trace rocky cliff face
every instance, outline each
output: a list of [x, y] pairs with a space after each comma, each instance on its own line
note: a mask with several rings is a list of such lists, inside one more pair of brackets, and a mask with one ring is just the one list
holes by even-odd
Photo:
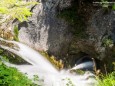
[[39, 4], [33, 7], [32, 10], [33, 14], [32, 17], [30, 17], [28, 22], [24, 22], [20, 24], [19, 25], [20, 30], [19, 31], [19, 40], [24, 43], [38, 50], [43, 51], [48, 51], [49, 53], [54, 55], [57, 56], [65, 55], [67, 52], [69, 45], [69, 44], [71, 40], [71, 33], [69, 33], [69, 30], [70, 28], [67, 22], [64, 20], [60, 18], [57, 18], [57, 15], [59, 11], [66, 7], [70, 6], [71, 4], [71, 0], [41, 0]]
[[90, 17], [87, 23], [87, 27], [85, 28], [87, 28], [86, 32], [88, 36], [87, 37], [86, 39], [77, 39], [75, 45], [77, 45], [76, 47], [77, 51], [75, 52], [84, 52], [88, 54], [93, 57], [100, 59], [100, 60], [104, 58], [105, 56], [106, 58], [106, 54], [105, 52], [107, 48], [111, 48], [114, 47], [115, 38], [114, 27], [115, 15], [114, 10], [113, 12], [110, 8], [108, 11], [105, 9], [100, 9], [96, 10], [94, 14], [90, 16]]
[[111, 63], [115, 62], [114, 55], [115, 57], [114, 51], [115, 53], [115, 45], [114, 47], [115, 39], [115, 34], [114, 30], [115, 24], [115, 11], [114, 11], [110, 9], [103, 9], [105, 8], [96, 10], [94, 14], [90, 16], [89, 21], [88, 19], [86, 34], [87, 32], [88, 36], [86, 39], [76, 39], [76, 43], [74, 45], [74, 51], [75, 55], [74, 57], [78, 55], [79, 57], [82, 57], [82, 55], [80, 56], [80, 52], [87, 54], [92, 58], [95, 58], [101, 61], [100, 65], [102, 70], [104, 71], [102, 72], [106, 71], [106, 69], [109, 71], [113, 70], [113, 64]]
[[93, 42], [95, 44], [93, 45], [96, 53], [97, 53], [96, 58], [97, 58], [103, 61], [104, 62], [104, 66], [105, 64], [108, 71], [114, 70], [113, 69], [113, 62], [115, 62], [114, 55], [115, 57], [114, 51], [115, 53], [115, 45], [114, 47], [115, 39], [115, 30], [114, 32], [115, 28], [115, 11], [114, 11], [110, 9], [103, 9], [105, 8], [97, 10], [95, 14], [93, 15], [92, 16], [90, 20], [89, 21], [89, 25], [87, 31], [88, 29], [89, 39], [89, 40]]
[[[38, 50], [43, 51], [48, 51], [49, 53], [54, 55], [58, 57], [62, 57], [67, 56], [66, 60], [70, 63], [74, 64], [76, 60], [77, 59], [85, 55], [87, 55], [92, 58], [95, 58], [108, 64], [115, 60], [113, 58], [115, 55], [114, 53], [115, 49], [114, 45], [115, 41], [115, 24], [114, 26], [115, 20], [115, 12], [110, 9], [94, 9], [94, 8], [91, 2], [81, 0], [79, 1], [73, 0], [74, 6], [72, 6], [73, 9], [70, 8], [67, 12], [67, 8], [72, 5], [70, 0], [42, 0], [40, 4], [37, 5], [32, 8], [33, 15], [30, 17], [28, 22], [24, 22], [19, 24], [19, 40], [24, 43]], [[57, 18], [57, 14], [62, 14], [61, 13], [66, 14], [62, 16], [64, 16], [68, 17], [66, 18], [71, 20], [68, 22], [62, 18], [58, 17]], [[72, 11], [70, 10], [76, 11], [74, 15]], [[69, 11], [72, 14], [68, 14]], [[108, 58], [110, 59], [112, 60], [108, 60]], [[77, 8], [76, 6], [77, 3]], [[65, 13], [64, 12], [66, 9]]]
[[106, 48], [110, 48], [114, 47], [113, 44], [114, 46], [115, 38], [115, 34], [114, 30], [115, 24], [114, 26], [115, 20], [115, 15], [114, 10], [113, 12], [110, 8], [108, 11], [105, 9], [99, 9], [101, 10], [97, 10], [97, 11], [91, 18], [89, 22], [88, 32], [89, 36], [89, 40], [91, 40], [95, 43], [94, 47], [95, 45], [96, 51], [100, 54], [100, 58], [104, 58], [105, 56], [103, 55], [107, 55], [103, 52], [106, 51]]

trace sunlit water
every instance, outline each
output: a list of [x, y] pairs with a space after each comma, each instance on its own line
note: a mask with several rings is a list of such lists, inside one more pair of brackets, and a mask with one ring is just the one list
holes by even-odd
[[[33, 78], [33, 75], [38, 75], [40, 79], [41, 80], [35, 83], [42, 85], [40, 86], [95, 86], [96, 81], [95, 78], [91, 78], [90, 76], [95, 76], [91, 73], [86, 73], [83, 75], [73, 74], [68, 71], [71, 70], [71, 69], [66, 70], [58, 71], [50, 62], [37, 52], [31, 48], [21, 43], [13, 41], [10, 41], [4, 40], [0, 38], [0, 40], [5, 41], [8, 43], [12, 43], [17, 45], [19, 48], [19, 50], [13, 49], [7, 46], [1, 45], [0, 46], [1, 47], [11, 52], [16, 54], [17, 55], [18, 55], [26, 61], [32, 65], [17, 65], [6, 62], [3, 62], [8, 66], [16, 67], [19, 71], [21, 71], [23, 73], [27, 73], [27, 75], [29, 78]], [[78, 69], [84, 65], [81, 64], [77, 66], [73, 68], [72, 69], [77, 69]], [[87, 64], [88, 63], [84, 64], [87, 65]]]

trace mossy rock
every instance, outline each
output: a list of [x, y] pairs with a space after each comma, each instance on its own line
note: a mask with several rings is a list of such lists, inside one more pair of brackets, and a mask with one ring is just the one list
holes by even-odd
[[4, 60], [9, 61], [14, 64], [30, 64], [24, 60], [20, 57], [16, 55], [11, 52], [5, 50], [1, 48], [0, 49], [2, 52], [1, 51], [0, 56], [2, 56]]
[[82, 75], [85, 74], [85, 71], [78, 69], [76, 70], [72, 70], [69, 72], [74, 73]]

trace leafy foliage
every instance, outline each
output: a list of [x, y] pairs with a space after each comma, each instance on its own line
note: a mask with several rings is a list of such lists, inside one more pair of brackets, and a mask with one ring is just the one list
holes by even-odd
[[[37, 2], [31, 1], [32, 2], [28, 1], [27, 3], [27, 0], [0, 0], [0, 29], [7, 29], [6, 34], [2, 34], [1, 38], [2, 36], [3, 38], [13, 40], [13, 39], [17, 41], [18, 41], [18, 29], [16, 26], [14, 29], [14, 34], [12, 34], [10, 30], [13, 29], [12, 26], [12, 22], [16, 19], [20, 21], [20, 22], [27, 21], [28, 17], [32, 15], [32, 12], [30, 10], [32, 6], [38, 4]], [[2, 31], [4, 33], [5, 31], [6, 30]], [[15, 37], [14, 35], [15, 33]]]
[[112, 74], [107, 74], [106, 76], [102, 76], [102, 80], [98, 79], [99, 84], [97, 85], [100, 86], [115, 86], [115, 72], [110, 73]]
[[0, 22], [1, 20], [0, 24], [3, 24], [1, 23], [7, 22], [8, 23], [10, 21], [15, 19], [16, 17], [20, 22], [24, 21], [27, 21], [27, 17], [31, 16], [32, 13], [30, 11], [29, 6], [37, 4], [37, 2], [28, 2], [21, 0], [0, 0]]
[[104, 46], [107, 47], [113, 45], [113, 43], [112, 39], [106, 38], [104, 40], [103, 38], [103, 42], [102, 40]]
[[29, 79], [24, 75], [19, 72], [18, 72], [16, 68], [9, 67], [5, 66], [0, 60], [0, 86], [37, 86], [35, 83], [34, 85], [30, 79]]

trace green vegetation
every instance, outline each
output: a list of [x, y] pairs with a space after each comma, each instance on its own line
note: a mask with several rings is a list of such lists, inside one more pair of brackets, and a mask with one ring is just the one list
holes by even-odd
[[32, 12], [31, 14], [29, 6], [37, 4], [37, 2], [26, 2], [22, 0], [0, 0], [0, 20], [1, 20], [0, 24], [7, 23], [8, 23], [13, 20], [17, 18], [20, 22], [28, 20], [27, 19], [27, 17], [31, 16]]
[[10, 52], [0, 48], [0, 57], [1, 55], [3, 60], [4, 59], [6, 61], [8, 61], [14, 64], [25, 64], [23, 63], [29, 64], [27, 62], [20, 57]]
[[[7, 39], [11, 38], [12, 41], [14, 37], [14, 40], [18, 41], [18, 29], [19, 28], [15, 27], [14, 28], [14, 32], [15, 36], [13, 35], [11, 31], [13, 31], [10, 29], [13, 29], [12, 27], [13, 21], [17, 19], [18, 20], [21, 22], [26, 21], [28, 20], [28, 16], [29, 17], [32, 15], [31, 8], [33, 6], [39, 3], [37, 2], [31, 1], [17, 0], [0, 0], [0, 29], [3, 29], [3, 31], [1, 32], [6, 33], [1, 35], [3, 36], [2, 37]], [[8, 30], [5, 32], [7, 33], [3, 32], [5, 31], [4, 29]], [[7, 35], [9, 36], [6, 36]]]
[[[115, 86], [115, 70], [114, 68], [113, 72], [105, 74], [100, 74], [98, 78], [97, 76], [98, 85], [96, 86]], [[115, 62], [112, 63], [114, 66], [115, 69]]]
[[45, 58], [46, 56], [46, 60], [47, 59], [58, 69], [62, 69], [64, 66], [63, 62], [61, 61], [63, 60], [57, 60], [55, 56], [54, 58], [53, 54], [52, 56], [48, 55], [48, 53], [43, 51], [41, 52], [40, 52]]
[[19, 33], [18, 28], [17, 26], [14, 26], [14, 35], [15, 33], [14, 39], [15, 41], [19, 41], [18, 36]]
[[103, 8], [107, 8], [107, 10], [110, 6], [112, 9], [113, 10], [115, 10], [115, 3], [111, 4], [113, 5], [108, 5], [111, 3], [107, 3], [112, 1], [107, 0], [101, 0], [101, 5]]
[[74, 73], [82, 75], [85, 74], [85, 71], [78, 69], [77, 70], [73, 70], [69, 71], [72, 73], [73, 71]]
[[103, 39], [102, 43], [103, 41], [103, 46], [105, 47], [109, 47], [113, 45], [113, 40], [108, 38], [107, 38]]
[[[28, 17], [32, 15], [32, 12], [29, 10], [31, 10], [31, 6], [33, 6], [39, 3], [35, 2], [27, 2], [23, 0], [0, 0], [0, 29], [6, 29], [10, 30], [14, 28], [12, 28], [11, 29], [13, 21], [16, 19], [20, 21], [20, 22], [27, 21]], [[19, 72], [16, 68], [8, 67], [5, 65], [3, 63], [0, 58], [0, 86], [39, 86], [35, 84], [23, 74]], [[17, 56], [3, 49], [0, 49], [0, 56], [4, 58], [1, 59], [5, 59], [3, 60], [13, 62], [17, 64], [22, 63], [20, 64], [25, 63], [24, 61]], [[14, 29], [14, 35], [15, 33], [14, 40], [18, 41], [18, 27], [15, 26]], [[6, 36], [9, 37], [10, 37], [9, 35], [13, 36], [12, 35], [11, 32], [6, 31]], [[0, 36], [4, 38], [4, 35], [2, 34], [0, 34], [1, 35], [3, 36]], [[34, 81], [38, 78], [36, 77]], [[3, 33], [5, 33], [4, 31]]]
[[32, 81], [26, 77], [26, 76], [19, 72], [18, 72], [16, 68], [8, 67], [4, 65], [1, 61], [0, 59], [0, 86], [38, 86], [36, 84], [32, 83]]
[[104, 76], [101, 76], [102, 79], [97, 79], [98, 81], [98, 86], [115, 86], [115, 72], [113, 72]]
[[[2, 24], [6, 23], [7, 26], [5, 27], [10, 27], [8, 26], [13, 23], [11, 22], [15, 19], [19, 20], [20, 22], [27, 21], [27, 18], [32, 15], [32, 12], [30, 12], [30, 7], [31, 5], [35, 5], [38, 3], [36, 2], [25, 2], [22, 0], [0, 0], [0, 26], [2, 26]], [[88, 16], [82, 16], [84, 15], [81, 11], [83, 10], [78, 8], [80, 8], [80, 6], [75, 6], [79, 4], [77, 4], [77, 0], [74, 0], [71, 7], [64, 9], [60, 11], [58, 17], [65, 19], [71, 26], [71, 31], [75, 36], [76, 37], [83, 38], [87, 37], [87, 35], [85, 31], [86, 29], [86, 25], [87, 19], [84, 19]], [[8, 67], [3, 64], [1, 60], [0, 61], [0, 86], [38, 86], [35, 84], [33, 84], [31, 80], [26, 77], [26, 76], [19, 72], [16, 68]], [[113, 72], [104, 76], [101, 76], [101, 79], [98, 78], [99, 83], [98, 86], [115, 86], [115, 72]], [[1, 54], [4, 58], [4, 59], [14, 62], [18, 64], [18, 62], [22, 64], [23, 63], [25, 63], [22, 60], [17, 58], [17, 60], [15, 60], [16, 56], [15, 55], [11, 53], [7, 53], [5, 50], [1, 49], [0, 50], [0, 56]], [[61, 60], [59, 61], [56, 60], [54, 56], [50, 56], [46, 53], [45, 52], [41, 52], [42, 54], [43, 55], [54, 64], [59, 69], [63, 68], [64, 65], [63, 64]], [[104, 39], [103, 41], [103, 45], [107, 47], [113, 45], [113, 41], [110, 39]], [[18, 41], [18, 28], [16, 25], [14, 28], [14, 32], [15, 36], [14, 35], [14, 40]], [[64, 79], [68, 82], [66, 85], [67, 86], [74, 86], [71, 80], [67, 78], [68, 79]], [[84, 71], [80, 70], [75, 70], [77, 71], [72, 71], [80, 74], [84, 74]], [[34, 81], [39, 81], [39, 77], [35, 75], [34, 77]], [[108, 8], [108, 4], [103, 4], [102, 7]], [[112, 9], [115, 9], [115, 5], [113, 5]], [[102, 0], [103, 2], [105, 1], [103, 0]], [[115, 71], [115, 66], [114, 69]], [[114, 62], [113, 64], [115, 64]], [[111, 67], [110, 65], [109, 67]]]
[[107, 0], [101, 0], [102, 4], [103, 9], [104, 8], [108, 8], [109, 4]]

